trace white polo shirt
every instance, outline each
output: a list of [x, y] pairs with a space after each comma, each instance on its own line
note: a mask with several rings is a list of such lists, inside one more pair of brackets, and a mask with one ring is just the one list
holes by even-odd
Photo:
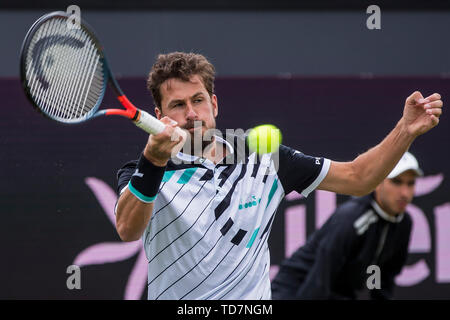
[[[148, 261], [148, 299], [271, 299], [271, 292], [269, 275], [270, 257], [268, 245], [268, 238], [278, 205], [286, 194], [294, 190], [306, 196], [317, 187], [327, 174], [330, 164], [328, 159], [307, 156], [300, 152], [282, 145], [277, 154], [266, 154], [259, 158], [245, 147], [245, 152], [237, 152], [237, 143], [243, 142], [242, 138], [236, 137], [230, 143], [216, 136], [217, 141], [226, 145], [229, 155], [218, 165], [208, 160], [179, 152], [176, 161], [169, 160], [155, 203], [151, 219], [142, 237]], [[131, 161], [118, 171], [118, 190], [124, 191], [135, 169], [137, 161]]]

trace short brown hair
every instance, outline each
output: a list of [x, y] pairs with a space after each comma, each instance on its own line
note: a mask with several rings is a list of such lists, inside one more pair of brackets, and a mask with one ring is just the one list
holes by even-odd
[[212, 64], [201, 54], [178, 52], [172, 52], [174, 53], [162, 54], [159, 55], [149, 74], [147, 82], [147, 87], [151, 93], [156, 106], [161, 109], [161, 101], [162, 99], [160, 89], [162, 83], [171, 78], [176, 78], [185, 81], [189, 81], [190, 77], [194, 75], [199, 75], [202, 80], [205, 87], [210, 96], [212, 96], [214, 92], [214, 82], [215, 70]]

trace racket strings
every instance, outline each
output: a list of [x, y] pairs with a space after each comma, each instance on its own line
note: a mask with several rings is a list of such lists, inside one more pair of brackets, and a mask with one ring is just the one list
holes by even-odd
[[[59, 95], [59, 99], [54, 95], [50, 96], [51, 101], [54, 104], [50, 112], [59, 117], [64, 117], [68, 118], [79, 117], [88, 108], [82, 108], [85, 107], [79, 104], [82, 98], [83, 92], [81, 88], [82, 84], [86, 82], [84, 80], [81, 76], [87, 72], [87, 63], [80, 58], [79, 51], [75, 51], [75, 56], [71, 55], [62, 55], [61, 64], [57, 67], [61, 67], [55, 70], [57, 85], [53, 91], [53, 93], [61, 92], [67, 92], [66, 96], [69, 103], [62, 105], [61, 102], [61, 97], [64, 95]], [[68, 82], [64, 79], [64, 75], [68, 72], [67, 67], [72, 61], [79, 62], [73, 66], [80, 73], [73, 73], [75, 79], [74, 86], [67, 86]], [[80, 39], [83, 41], [86, 39]]]
[[[54, 72], [45, 79], [41, 76], [38, 80], [42, 84], [38, 91], [31, 91], [36, 95], [39, 102], [43, 111], [48, 113], [52, 115], [58, 115], [57, 110], [61, 111], [61, 107], [56, 107], [55, 95], [59, 90], [61, 84], [61, 80], [57, 81], [57, 75], [61, 76], [61, 70], [62, 64], [57, 64], [54, 69]], [[55, 33], [54, 24], [47, 23], [45, 26], [47, 28], [42, 27], [41, 29], [44, 30], [40, 36], [34, 38], [39, 39], [40, 51], [33, 55], [33, 60], [38, 60], [42, 55], [42, 48], [46, 47], [51, 48], [54, 44], [56, 37], [48, 37], [49, 34]], [[45, 38], [47, 41], [44, 46], [42, 42]], [[48, 90], [49, 83], [54, 85]], [[43, 65], [46, 59], [42, 58], [42, 63]], [[41, 67], [37, 72], [42, 73]]]
[[[43, 111], [48, 113], [54, 116], [58, 109], [56, 108], [54, 101], [58, 86], [61, 82], [56, 82], [56, 75], [61, 73], [62, 64], [56, 65], [53, 73], [46, 78], [42, 77], [42, 72], [40, 64], [44, 64], [46, 59], [42, 58], [42, 61], [38, 61], [42, 55], [44, 48], [50, 48], [54, 43], [55, 37], [48, 36], [55, 33], [54, 24], [46, 23], [38, 31], [42, 30], [41, 34], [35, 36], [32, 42], [38, 42], [39, 48], [38, 46], [39, 51], [29, 51], [33, 52], [32, 59], [35, 65], [38, 64], [37, 70], [40, 75], [38, 79], [34, 79], [36, 84], [41, 84], [41, 86], [34, 86], [35, 91], [31, 92], [36, 95], [37, 101]], [[47, 90], [50, 83], [53, 84], [49, 91]], [[46, 39], [46, 43], [42, 43], [44, 39]]]
[[102, 94], [105, 80], [102, 61], [95, 44], [83, 29], [69, 29], [66, 18], [54, 18], [43, 23], [33, 35], [28, 48], [26, 58], [26, 77], [31, 95], [37, 106], [45, 113], [51, 117], [64, 122], [78, 121], [89, 116]]

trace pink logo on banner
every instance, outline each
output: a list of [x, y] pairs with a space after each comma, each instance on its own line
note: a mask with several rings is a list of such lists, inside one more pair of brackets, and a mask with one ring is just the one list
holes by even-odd
[[[408, 204], [407, 210], [412, 219], [413, 223], [409, 247], [409, 253], [427, 253], [431, 252], [431, 236], [430, 227], [425, 213], [418, 207], [412, 204]], [[425, 280], [430, 274], [429, 267], [424, 259], [421, 259], [413, 265], [404, 266], [401, 273], [395, 279], [396, 284], [400, 286], [413, 286]], [[444, 178], [443, 174], [417, 178], [416, 184], [415, 197], [423, 196], [432, 192], [440, 186]], [[436, 241], [437, 245], [436, 256], [436, 267], [439, 268], [439, 264], [443, 257], [439, 252], [439, 241]], [[436, 232], [436, 236], [439, 237], [439, 229], [437, 225]], [[443, 244], [444, 248], [448, 248], [448, 242]], [[446, 224], [447, 231], [450, 225]], [[438, 278], [436, 282], [440, 282]], [[447, 256], [446, 261], [449, 261]]]
[[[124, 296], [124, 299], [131, 300], [136, 300], [141, 298], [145, 288], [147, 276], [147, 266], [148, 264], [142, 244], [141, 240], [130, 242], [107, 242], [95, 244], [83, 250], [75, 259], [73, 263], [81, 267], [84, 266], [111, 263], [125, 260], [137, 254], [138, 257], [129, 277], [127, 283]], [[115, 227], [115, 221], [114, 208], [117, 198], [114, 190], [101, 180], [89, 176], [85, 181], [96, 197], [104, 211], [113, 225]]]
[[450, 282], [450, 231], [450, 203], [446, 203], [442, 205], [434, 208], [435, 219], [436, 235], [436, 255], [437, 259], [436, 264], [436, 280], [441, 283], [446, 282], [446, 283]]

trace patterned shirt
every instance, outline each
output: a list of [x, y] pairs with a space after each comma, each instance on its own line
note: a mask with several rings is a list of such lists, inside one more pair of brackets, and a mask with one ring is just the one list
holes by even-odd
[[[309, 156], [281, 144], [278, 152], [260, 156], [249, 151], [242, 137], [234, 136], [231, 143], [216, 136], [216, 142], [226, 144], [228, 154], [218, 165], [206, 159], [179, 152], [175, 159], [169, 160], [154, 206], [152, 216], [142, 238], [148, 262], [148, 299], [271, 299], [271, 292], [269, 275], [270, 261], [268, 238], [278, 205], [286, 194], [294, 190], [306, 196], [317, 187], [327, 174], [331, 160]], [[136, 167], [138, 161], [130, 161], [118, 173], [118, 189], [123, 193]]]

